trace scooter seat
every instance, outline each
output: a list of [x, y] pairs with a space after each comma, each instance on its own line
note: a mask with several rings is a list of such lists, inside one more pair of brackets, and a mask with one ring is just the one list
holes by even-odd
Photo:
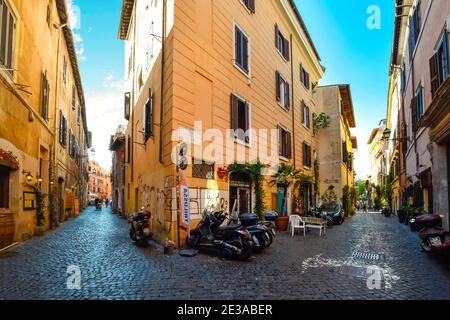
[[240, 228], [242, 226], [239, 224], [229, 224], [231, 225], [227, 225], [221, 226], [219, 227], [218, 230], [223, 231], [230, 231], [235, 230]]

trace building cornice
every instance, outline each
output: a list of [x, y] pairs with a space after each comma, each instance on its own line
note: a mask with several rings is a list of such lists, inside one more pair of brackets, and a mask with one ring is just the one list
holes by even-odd
[[120, 40], [126, 40], [128, 36], [132, 13], [134, 8], [135, 2], [135, 0], [123, 0], [120, 19], [119, 27], [118, 36]]
[[302, 18], [294, 1], [295, 0], [279, 0], [282, 6], [289, 18], [294, 27], [299, 38], [302, 43], [306, 48], [307, 52], [311, 58], [316, 69], [321, 78], [325, 71], [325, 69], [321, 63], [321, 59], [315, 47], [311, 37]]
[[88, 132], [85, 101], [84, 95], [78, 63], [77, 55], [73, 37], [72, 31], [69, 26], [69, 18], [66, 4], [66, 0], [57, 0], [56, 3], [58, 14], [60, 19], [60, 23], [63, 25], [68, 24], [62, 28], [73, 72], [74, 79], [76, 85], [82, 113], [83, 125], [85, 133], [86, 141], [88, 140]]

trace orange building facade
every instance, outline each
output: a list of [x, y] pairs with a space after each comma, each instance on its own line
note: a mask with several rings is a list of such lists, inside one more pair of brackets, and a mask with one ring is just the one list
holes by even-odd
[[[324, 72], [319, 56], [294, 2], [289, 0], [267, 1], [223, 1], [201, 0], [192, 1], [170, 0], [159, 1], [137, 0], [124, 0], [120, 23], [119, 37], [125, 41], [125, 60], [127, 91], [125, 95], [125, 118], [129, 121], [125, 136], [125, 210], [128, 215], [144, 206], [153, 213], [153, 230], [158, 240], [177, 239], [176, 167], [174, 163], [174, 152], [181, 141], [187, 142], [189, 147], [188, 158], [189, 164], [184, 174], [190, 189], [190, 209], [192, 227], [198, 222], [204, 209], [212, 205], [222, 204], [230, 211], [252, 211], [254, 204], [254, 192], [248, 180], [221, 174], [234, 161], [249, 162], [259, 159], [275, 168], [281, 162], [289, 163], [313, 177], [312, 158], [317, 150], [318, 137], [314, 133], [312, 122], [313, 114], [317, 112], [315, 89]], [[266, 209], [277, 209], [277, 187], [269, 187], [270, 175], [269, 170], [263, 185], [266, 192]], [[289, 202], [288, 213], [292, 212], [292, 189], [288, 194]], [[232, 131], [240, 129], [248, 134]], [[223, 143], [219, 142], [215, 137], [221, 137]]]

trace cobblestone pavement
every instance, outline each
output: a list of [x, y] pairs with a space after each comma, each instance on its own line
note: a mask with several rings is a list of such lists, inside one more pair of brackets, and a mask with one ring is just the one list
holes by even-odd
[[[305, 237], [297, 235], [293, 238], [286, 233], [280, 233], [271, 248], [247, 262], [232, 261], [201, 254], [193, 258], [185, 258], [178, 255], [164, 256], [160, 246], [153, 244], [146, 248], [136, 247], [128, 237], [128, 224], [105, 208], [100, 214], [90, 208], [78, 217], [43, 237], [33, 239], [0, 256], [0, 299], [436, 299], [450, 299], [450, 265], [420, 251], [418, 236], [394, 218], [386, 218], [378, 213], [358, 214], [342, 225], [328, 229], [326, 236], [320, 237], [314, 229]], [[81, 290], [67, 290], [67, 266], [78, 265], [81, 271]], [[370, 290], [367, 283], [370, 275], [381, 275], [381, 282], [368, 282], [376, 289]], [[363, 256], [366, 252], [375, 256]]]

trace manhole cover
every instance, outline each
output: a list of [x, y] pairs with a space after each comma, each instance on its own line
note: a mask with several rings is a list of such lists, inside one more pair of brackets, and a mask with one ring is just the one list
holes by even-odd
[[381, 257], [381, 255], [379, 254], [363, 252], [358, 251], [354, 251], [351, 256], [353, 259], [357, 259], [373, 261], [379, 261]]

